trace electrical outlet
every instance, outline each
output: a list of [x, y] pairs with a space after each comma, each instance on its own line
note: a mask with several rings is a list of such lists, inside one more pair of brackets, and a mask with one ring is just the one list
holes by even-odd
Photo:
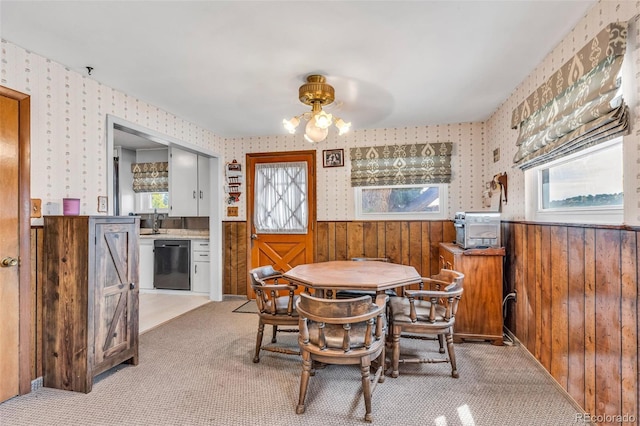
[[97, 211], [100, 212], [107, 212], [108, 208], [107, 197], [105, 196], [98, 196], [98, 202]]

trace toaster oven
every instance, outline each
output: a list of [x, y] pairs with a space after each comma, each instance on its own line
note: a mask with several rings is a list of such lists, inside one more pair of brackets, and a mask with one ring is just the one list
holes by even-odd
[[459, 212], [455, 214], [454, 223], [456, 234], [456, 239], [455, 243], [463, 249], [476, 248], [488, 248], [501, 247], [500, 230], [500, 213], [494, 212]]

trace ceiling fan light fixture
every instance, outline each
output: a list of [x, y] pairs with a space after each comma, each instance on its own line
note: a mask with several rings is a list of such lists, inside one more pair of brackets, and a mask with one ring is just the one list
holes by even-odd
[[323, 129], [327, 129], [331, 126], [333, 118], [332, 114], [328, 114], [325, 112], [321, 110], [319, 113], [315, 114], [314, 118], [315, 120], [315, 126], [320, 128]]
[[339, 131], [339, 135], [342, 135], [350, 130], [351, 124], [350, 122], [344, 122], [341, 118], [337, 118], [336, 123], [335, 122], [336, 127]]
[[298, 125], [300, 121], [298, 117], [294, 117], [289, 120], [285, 119], [283, 119], [283, 124], [285, 128], [290, 134], [294, 134]]
[[307, 142], [314, 143], [320, 142], [325, 140], [328, 134], [328, 128], [321, 128], [315, 125], [314, 120], [309, 120], [305, 128], [305, 132], [304, 137]]
[[322, 106], [331, 104], [335, 99], [335, 93], [334, 89], [331, 85], [327, 84], [324, 76], [314, 74], [307, 76], [307, 82], [299, 88], [299, 100], [303, 103], [312, 107], [312, 110], [296, 116], [289, 120], [283, 118], [283, 125], [290, 134], [294, 134], [300, 122], [300, 118], [309, 121], [305, 127], [304, 139], [308, 142], [313, 143], [320, 142], [326, 139], [329, 127], [333, 124], [335, 118], [335, 125], [341, 135], [347, 132], [351, 125], [340, 118], [327, 113], [322, 110]]

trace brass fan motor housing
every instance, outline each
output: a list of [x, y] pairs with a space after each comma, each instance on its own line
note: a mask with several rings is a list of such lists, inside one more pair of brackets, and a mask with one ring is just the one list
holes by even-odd
[[323, 106], [330, 104], [335, 100], [335, 92], [333, 87], [326, 83], [325, 77], [321, 75], [309, 75], [307, 78], [307, 83], [303, 84], [299, 89], [299, 100], [306, 105], [313, 105], [317, 103]]

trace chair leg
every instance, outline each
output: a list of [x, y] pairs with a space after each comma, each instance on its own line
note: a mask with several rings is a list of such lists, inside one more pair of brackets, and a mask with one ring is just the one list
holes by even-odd
[[443, 354], [445, 353], [444, 344], [444, 335], [442, 334], [438, 334], [439, 348], [439, 353]]
[[311, 356], [309, 352], [302, 350], [302, 371], [300, 385], [299, 396], [299, 400], [298, 404], [296, 408], [296, 413], [301, 414], [305, 412], [305, 406], [304, 404], [306, 396], [309, 380], [312, 365]]
[[399, 375], [399, 368], [400, 346], [400, 340], [401, 328], [393, 325], [392, 332], [392, 371], [391, 376], [396, 379]]
[[373, 421], [371, 405], [371, 396], [370, 371], [371, 365], [370, 361], [368, 357], [361, 359], [361, 372], [363, 393], [365, 404], [365, 421], [369, 422]]
[[456, 360], [453, 341], [453, 336], [451, 332], [446, 333], [447, 348], [452, 369], [452, 377], [457, 378], [459, 377], [458, 370], [457, 372]]
[[259, 362], [259, 358], [260, 350], [261, 349], [264, 330], [264, 323], [260, 320], [258, 328], [257, 336], [256, 341], [256, 347], [254, 356], [253, 360], [254, 364]]
[[385, 379], [386, 363], [386, 349], [385, 345], [383, 345], [381, 353], [379, 357], [378, 358], [378, 366], [382, 368], [382, 372], [378, 380], [378, 383], [383, 383]]
[[277, 328], [278, 326], [274, 324], [272, 327], [273, 327], [272, 334], [272, 338], [271, 343], [276, 343], [277, 340], [276, 337], [278, 329]]

